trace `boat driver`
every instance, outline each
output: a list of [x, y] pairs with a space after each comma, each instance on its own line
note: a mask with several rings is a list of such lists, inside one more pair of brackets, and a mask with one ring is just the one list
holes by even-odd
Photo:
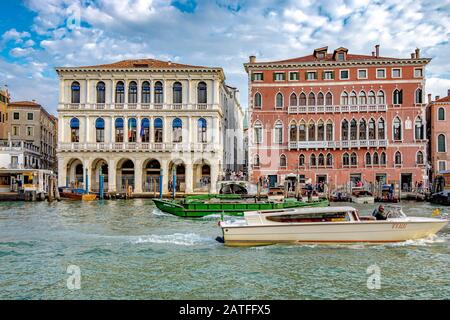
[[378, 208], [373, 211], [372, 216], [373, 216], [377, 219], [375, 220], [385, 220], [387, 219], [385, 215], [384, 214], [384, 209], [383, 205], [380, 205]]

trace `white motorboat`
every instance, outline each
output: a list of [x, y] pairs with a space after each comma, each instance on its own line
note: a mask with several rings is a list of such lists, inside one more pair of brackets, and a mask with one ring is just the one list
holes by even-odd
[[278, 243], [388, 243], [425, 238], [435, 234], [446, 226], [449, 221], [443, 218], [413, 217], [407, 217], [400, 207], [391, 207], [385, 206], [385, 214], [386, 220], [378, 220], [371, 216], [360, 216], [354, 207], [332, 207], [306, 208], [245, 212], [243, 220], [233, 221], [223, 221], [219, 223], [223, 233], [223, 241], [225, 245], [236, 246], [268, 245]]

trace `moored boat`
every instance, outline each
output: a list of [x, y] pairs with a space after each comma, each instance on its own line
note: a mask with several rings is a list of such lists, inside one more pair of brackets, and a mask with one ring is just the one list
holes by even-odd
[[325, 208], [304, 208], [277, 210], [245, 212], [245, 219], [240, 221], [221, 221], [220, 225], [223, 235], [222, 239], [225, 245], [236, 246], [268, 245], [279, 243], [388, 243], [425, 238], [435, 234], [447, 225], [448, 220], [440, 218], [412, 217], [407, 217], [399, 207], [385, 209], [386, 220], [378, 220], [370, 216], [360, 216], [354, 207], [327, 207]]
[[95, 200], [97, 196], [94, 194], [87, 194], [84, 189], [80, 189], [65, 187], [60, 187], [59, 189], [59, 193], [61, 198], [64, 199], [76, 200], [91, 201]]
[[310, 202], [306, 202], [288, 198], [281, 201], [271, 201], [267, 199], [260, 200], [256, 197], [248, 197], [240, 195], [203, 195], [187, 197], [183, 201], [156, 199], [153, 200], [158, 209], [164, 212], [172, 214], [181, 217], [202, 217], [215, 214], [221, 214], [233, 216], [243, 216], [245, 211], [283, 209], [288, 208], [329, 206], [328, 200]]
[[372, 204], [376, 201], [372, 193], [362, 188], [353, 188], [352, 192], [351, 201], [355, 203], [362, 204]]

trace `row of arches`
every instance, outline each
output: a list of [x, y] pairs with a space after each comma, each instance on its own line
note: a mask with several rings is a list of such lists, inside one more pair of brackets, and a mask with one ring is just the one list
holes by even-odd
[[[141, 119], [140, 132], [137, 132], [137, 118], [129, 118], [126, 125], [124, 118], [116, 118], [114, 124], [114, 135], [116, 143], [125, 142], [124, 131], [125, 133], [124, 126], [127, 125], [128, 133], [126, 141], [129, 142], [137, 142], [138, 133], [139, 134], [141, 142], [148, 143], [150, 142], [150, 119], [146, 118]], [[183, 142], [183, 121], [179, 118], [175, 118], [172, 122], [172, 142], [177, 143]], [[153, 142], [158, 143], [163, 143], [163, 121], [160, 117], [153, 120]], [[207, 121], [203, 118], [197, 119], [197, 143], [207, 143]], [[96, 118], [94, 126], [95, 126], [96, 142], [99, 143], [105, 142], [105, 120], [102, 118]], [[78, 118], [72, 118], [70, 122], [71, 138], [71, 142], [75, 143], [80, 141], [80, 122]]]
[[[172, 86], [172, 103], [177, 104], [183, 103], [183, 85], [179, 82], [175, 82]], [[127, 97], [127, 103], [138, 103], [138, 85], [136, 81], [132, 81], [128, 84]], [[153, 89], [154, 103], [164, 103], [164, 90], [162, 81], [156, 81]], [[126, 89], [123, 81], [118, 81], [115, 86], [115, 103], [125, 103], [125, 95]], [[197, 103], [202, 104], [207, 104], [207, 84], [204, 82], [199, 82], [197, 86]], [[99, 81], [96, 85], [96, 103], [106, 103], [106, 85], [103, 81]], [[151, 103], [151, 86], [149, 81], [144, 81], [141, 86], [141, 103]], [[79, 82], [75, 81], [71, 85], [71, 103], [77, 104], [80, 103], [81, 97], [81, 87]]]

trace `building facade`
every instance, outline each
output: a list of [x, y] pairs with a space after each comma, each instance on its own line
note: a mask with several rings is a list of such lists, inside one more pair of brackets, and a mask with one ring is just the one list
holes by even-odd
[[8, 90], [4, 89], [0, 89], [0, 140], [4, 140], [8, 138], [8, 119], [7, 106], [9, 102], [10, 98], [10, 96]]
[[227, 91], [223, 69], [187, 65], [150, 59], [123, 61], [111, 64], [88, 67], [57, 68], [60, 82], [60, 98], [58, 110], [59, 129], [58, 160], [59, 185], [81, 185], [95, 191], [99, 188], [100, 172], [104, 175], [105, 189], [110, 192], [122, 192], [131, 186], [136, 193], [158, 192], [161, 184], [163, 192], [169, 192], [174, 184], [172, 176], [176, 176], [176, 190], [183, 192], [215, 192], [218, 178], [222, 171], [224, 159], [224, 143], [222, 133], [230, 123], [224, 121], [224, 107], [222, 97]]
[[448, 151], [448, 144], [450, 137], [449, 114], [450, 116], [450, 88], [446, 97], [441, 98], [437, 96], [435, 100], [430, 102], [427, 110], [429, 126], [428, 134], [429, 144], [429, 158], [431, 166], [431, 170], [430, 174], [432, 179], [438, 175], [439, 173], [450, 169], [450, 155]]
[[400, 183], [404, 189], [411, 188], [415, 182], [426, 180], [426, 123], [424, 95], [425, 89], [425, 67], [431, 59], [421, 57], [419, 48], [408, 59], [381, 57], [378, 45], [371, 55], [350, 54], [347, 48], [339, 48], [330, 53], [327, 47], [315, 49], [312, 55], [287, 60], [270, 62], [257, 62], [253, 55], [244, 66], [249, 76], [250, 158], [253, 181], [265, 176], [272, 185], [283, 183], [286, 179], [290, 179], [315, 183], [324, 182], [336, 187], [361, 180], [367, 182]]

